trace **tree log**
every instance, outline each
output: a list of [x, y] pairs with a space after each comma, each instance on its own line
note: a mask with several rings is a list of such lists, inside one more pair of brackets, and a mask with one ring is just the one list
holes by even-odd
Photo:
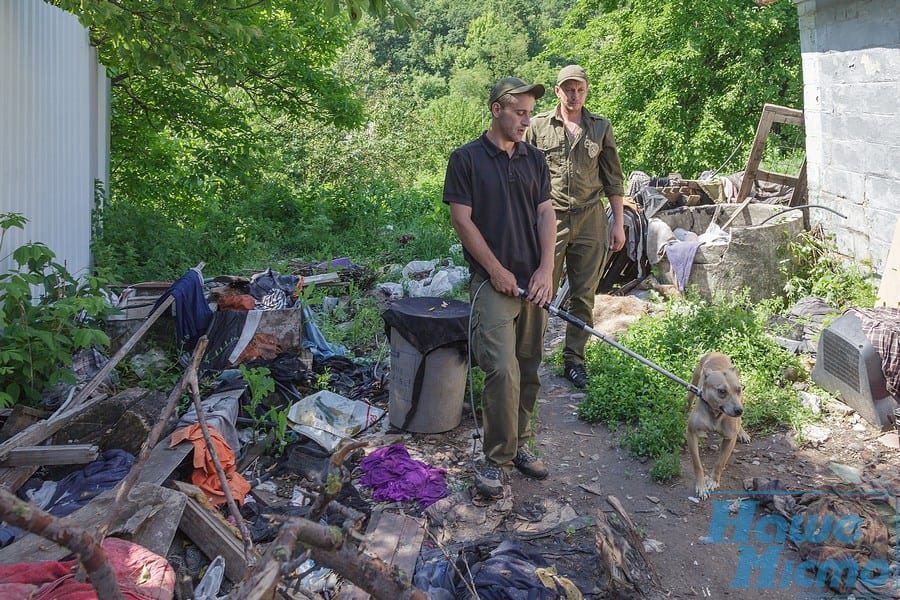
[[76, 554], [87, 572], [99, 600], [123, 600], [114, 572], [107, 559], [106, 552], [89, 533], [79, 527], [64, 523], [59, 519], [22, 500], [0, 487], [0, 518], [9, 524], [32, 532], [69, 549]]
[[601, 567], [606, 574], [609, 594], [617, 598], [663, 598], [665, 594], [659, 577], [643, 551], [643, 541], [633, 522], [618, 499], [610, 495], [606, 499], [616, 512], [618, 519], [611, 519], [598, 509], [595, 539]]

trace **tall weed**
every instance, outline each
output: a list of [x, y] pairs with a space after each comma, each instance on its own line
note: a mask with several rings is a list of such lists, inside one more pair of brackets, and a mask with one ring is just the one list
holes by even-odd
[[816, 225], [811, 230], [803, 232], [787, 242], [787, 249], [794, 259], [785, 262], [783, 268], [788, 278], [785, 288], [786, 302], [793, 303], [806, 296], [813, 296], [823, 300], [841, 311], [851, 306], [867, 308], [872, 307], [877, 299], [877, 289], [874, 283], [874, 272], [869, 264], [860, 265], [849, 262], [847, 258], [838, 253], [834, 234], [825, 232], [821, 225]]
[[[764, 334], [765, 314], [750, 307], [746, 291], [728, 298], [720, 297], [710, 302], [691, 295], [668, 304], [663, 315], [641, 317], [619, 340], [623, 345], [688, 382], [701, 356], [706, 352], [717, 351], [728, 354], [740, 371], [745, 393], [744, 425], [749, 429], [763, 430], [792, 421], [788, 414], [801, 410], [795, 391], [775, 385], [785, 367], [793, 367], [799, 374], [804, 372], [795, 356], [782, 349]], [[683, 444], [687, 413], [685, 387], [607, 344], [595, 343], [587, 347], [586, 362], [591, 379], [585, 400], [579, 405], [579, 416], [589, 422], [602, 422], [614, 428], [625, 426], [624, 440], [635, 454], [655, 458], [678, 452]]]

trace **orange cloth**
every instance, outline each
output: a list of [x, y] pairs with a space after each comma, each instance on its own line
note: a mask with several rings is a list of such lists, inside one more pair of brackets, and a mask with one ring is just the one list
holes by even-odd
[[[206, 492], [213, 505], [220, 505], [226, 501], [211, 455], [207, 448], [199, 422], [177, 430], [172, 435], [170, 448], [186, 440], [190, 441], [194, 444], [192, 483]], [[235, 501], [242, 504], [251, 486], [236, 469], [234, 453], [219, 432], [214, 427], [208, 427], [212, 443], [228, 482], [228, 486]]]
[[245, 294], [239, 295], [222, 296], [217, 299], [217, 303], [219, 310], [253, 310], [255, 307], [255, 298], [250, 295]]
[[256, 333], [241, 353], [235, 365], [260, 359], [270, 361], [276, 358], [281, 351], [278, 337], [272, 334], [264, 333]]

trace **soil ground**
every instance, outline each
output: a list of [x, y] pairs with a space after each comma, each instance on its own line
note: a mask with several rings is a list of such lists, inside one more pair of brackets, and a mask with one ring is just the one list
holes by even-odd
[[[547, 480], [538, 482], [513, 472], [506, 497], [491, 504], [475, 498], [470, 502], [486, 510], [476, 529], [443, 532], [448, 540], [470, 542], [486, 535], [512, 536], [526, 524], [538, 529], [543, 519], [548, 527], [560, 516], [588, 516], [612, 510], [606, 499], [610, 495], [619, 499], [645, 539], [646, 554], [669, 598], [790, 598], [820, 596], [828, 591], [798, 584], [793, 576], [782, 576], [787, 560], [800, 561], [790, 546], [781, 555], [774, 588], [762, 589], [754, 571], [749, 588], [735, 586], [742, 545], [733, 542], [707, 543], [715, 501], [747, 498], [743, 481], [753, 477], [779, 480], [789, 490], [853, 489], [837, 476], [830, 462], [859, 470], [864, 479], [897, 472], [900, 461], [900, 452], [879, 439], [884, 435], [842, 405], [830, 405], [833, 412], [825, 411], [814, 440], [799, 444], [789, 428], [774, 434], [754, 437], [749, 445], [739, 443], [722, 478], [719, 493], [704, 502], [694, 497], [690, 458], [683, 449], [680, 457], [682, 477], [666, 483], [655, 482], [648, 476], [652, 462], [631, 456], [606, 427], [587, 424], [577, 418], [576, 409], [584, 394], [543, 365], [537, 434], [538, 450], [552, 472]], [[560, 573], [572, 578], [586, 598], [616, 597], [607, 590], [606, 576], [598, 561], [592, 527], [568, 527], [534, 539], [530, 544], [552, 559]], [[451, 487], [471, 489], [472, 417], [467, 411], [460, 426], [444, 435], [403, 434], [403, 441], [417, 457], [447, 469]], [[547, 339], [548, 354], [559, 342], [564, 323], [552, 317]], [[715, 451], [707, 446], [700, 451], [705, 466], [713, 462]], [[769, 544], [751, 537], [756, 554], [761, 556]], [[767, 513], [758, 508], [757, 519]]]

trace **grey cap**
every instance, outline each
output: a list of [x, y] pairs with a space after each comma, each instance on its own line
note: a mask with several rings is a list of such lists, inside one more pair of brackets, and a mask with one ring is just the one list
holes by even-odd
[[561, 69], [558, 75], [556, 85], [559, 85], [568, 80], [573, 79], [579, 80], [588, 83], [587, 75], [584, 69], [578, 65], [568, 65]]
[[545, 92], [544, 86], [540, 84], [529, 84], [517, 77], [509, 77], [499, 80], [491, 89], [489, 99], [489, 107], [505, 94], [518, 94], [529, 93], [536, 99], [541, 98]]

